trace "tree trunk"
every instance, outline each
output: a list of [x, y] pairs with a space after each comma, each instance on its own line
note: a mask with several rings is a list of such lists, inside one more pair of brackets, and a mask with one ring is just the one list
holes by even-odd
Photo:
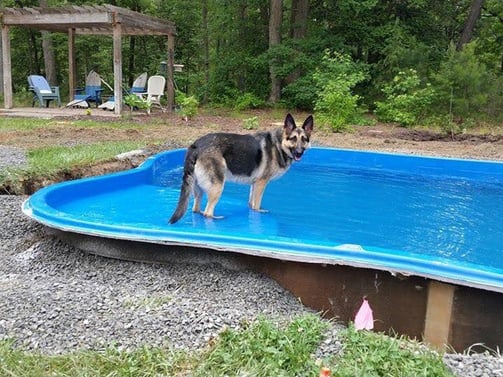
[[[281, 42], [282, 1], [283, 0], [271, 0], [270, 5], [269, 34], [269, 48], [271, 49], [280, 44]], [[281, 80], [276, 76], [275, 69], [275, 61], [276, 60], [272, 59], [269, 64], [270, 75], [271, 85], [271, 89], [269, 97], [269, 101], [272, 103], [277, 103], [281, 96]]]
[[31, 30], [28, 31], [29, 35], [29, 40], [30, 62], [30, 73], [35, 74], [41, 74], [42, 70], [40, 66], [39, 51], [38, 45], [37, 44], [37, 40], [35, 35], [35, 31]]
[[[42, 31], [42, 46], [44, 59], [45, 73], [46, 78], [50, 85], [57, 85], [58, 83], [56, 71], [56, 65], [53, 44], [52, 38], [50, 32]], [[47, 0], [40, 0], [39, 3], [40, 7], [47, 7]]]
[[210, 49], [209, 42], [208, 16], [208, 0], [204, 0], [202, 3], [202, 13], [203, 43], [203, 52], [204, 60], [203, 62], [204, 66], [203, 70], [204, 72], [205, 88], [203, 96], [203, 103], [208, 103], [208, 92], [207, 88], [210, 80], [210, 70], [209, 53]]
[[[239, 29], [238, 34], [241, 41], [245, 40], [246, 28], [247, 6], [246, 2], [240, 2], [238, 9], [238, 25]], [[246, 73], [243, 69], [239, 69], [236, 79], [237, 81], [237, 85], [238, 89], [242, 92], [246, 92]], [[241, 51], [238, 52], [241, 53]]]
[[307, 23], [309, 8], [309, 0], [292, 0], [292, 4], [290, 22], [290, 37], [294, 39], [301, 39], [305, 38], [307, 30]]
[[[301, 40], [305, 38], [307, 33], [307, 24], [309, 9], [309, 0], [292, 0], [292, 4], [290, 20], [290, 36], [292, 39]], [[300, 68], [296, 68], [291, 74], [289, 74], [285, 81], [287, 84], [291, 83], [295, 81], [300, 77], [301, 73]]]
[[58, 83], [56, 71], [56, 67], [54, 51], [52, 39], [50, 32], [42, 31], [42, 46], [44, 59], [45, 73], [46, 78], [48, 82], [52, 85], [57, 85]]
[[473, 0], [470, 8], [470, 12], [465, 24], [462, 34], [459, 41], [457, 45], [457, 50], [460, 51], [466, 43], [470, 42], [472, 38], [475, 25], [481, 14], [481, 10], [483, 5], [484, 0]]
[[0, 38], [0, 95], [3, 95], [4, 93], [4, 88], [3, 90], [4, 84], [3, 86], [4, 81], [3, 70], [3, 59], [2, 38]]

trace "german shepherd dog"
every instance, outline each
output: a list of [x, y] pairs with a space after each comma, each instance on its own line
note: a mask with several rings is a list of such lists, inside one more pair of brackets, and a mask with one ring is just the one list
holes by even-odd
[[[265, 187], [270, 180], [278, 178], [286, 172], [294, 161], [299, 161], [305, 151], [310, 145], [310, 139], [313, 128], [313, 116], [308, 116], [301, 127], [297, 127], [291, 114], [287, 114], [283, 127], [273, 131], [257, 133], [253, 135], [245, 135], [229, 133], [217, 133], [209, 134], [198, 139], [188, 148], [184, 163], [184, 169], [179, 200], [175, 210], [168, 222], [172, 224], [178, 221], [187, 210], [191, 192], [194, 194], [193, 212], [201, 213], [207, 218], [219, 218], [214, 215], [215, 207], [221, 196], [226, 180], [247, 184], [251, 184], [249, 199], [249, 207], [254, 210], [266, 212], [260, 208]], [[201, 201], [203, 193], [207, 193], [207, 204], [203, 213], [201, 211]]]

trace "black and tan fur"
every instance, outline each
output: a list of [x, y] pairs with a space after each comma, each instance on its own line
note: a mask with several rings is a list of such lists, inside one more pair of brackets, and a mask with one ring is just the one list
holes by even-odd
[[[288, 114], [285, 119], [283, 127], [274, 131], [260, 132], [253, 135], [244, 135], [228, 133], [217, 133], [209, 134], [198, 139], [189, 147], [185, 158], [183, 178], [179, 200], [176, 208], [169, 221], [172, 224], [178, 221], [187, 210], [191, 192], [194, 194], [193, 212], [202, 213], [205, 217], [215, 218], [214, 213], [215, 207], [220, 198], [227, 180], [251, 185], [249, 200], [249, 207], [254, 210], [261, 211], [261, 203], [264, 190], [268, 182], [283, 175], [289, 168], [293, 161], [300, 160], [304, 152], [310, 145], [310, 139], [313, 128], [313, 117], [309, 115], [301, 127], [297, 127], [292, 116]], [[204, 212], [200, 211], [203, 193], [207, 194], [207, 203]]]

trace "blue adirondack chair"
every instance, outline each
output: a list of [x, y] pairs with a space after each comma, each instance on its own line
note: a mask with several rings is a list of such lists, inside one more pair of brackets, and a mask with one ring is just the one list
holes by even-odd
[[55, 86], [50, 86], [45, 77], [38, 75], [29, 75], [28, 78], [29, 90], [33, 92], [34, 96], [32, 102], [32, 108], [35, 104], [35, 102], [39, 101], [39, 106], [42, 107], [44, 106], [49, 107], [50, 101], [57, 100], [59, 106], [61, 106], [61, 102], [60, 98], [59, 87]]
[[142, 93], [145, 91], [147, 83], [147, 72], [144, 72], [136, 78], [130, 90], [131, 95], [132, 94], [138, 93]]
[[95, 71], [91, 70], [87, 76], [86, 83], [84, 88], [77, 88], [74, 97], [73, 101], [66, 106], [75, 106], [88, 107], [90, 102], [94, 102], [97, 108], [102, 102], [102, 95], [103, 89], [101, 85], [101, 77]]
[[[143, 72], [142, 74], [137, 77], [134, 81], [130, 90], [124, 90], [124, 95], [132, 94], [136, 94], [140, 96], [141, 94], [145, 92], [147, 83], [147, 72]], [[115, 99], [113, 95], [105, 102], [98, 107], [104, 110], [114, 110], [115, 106]]]

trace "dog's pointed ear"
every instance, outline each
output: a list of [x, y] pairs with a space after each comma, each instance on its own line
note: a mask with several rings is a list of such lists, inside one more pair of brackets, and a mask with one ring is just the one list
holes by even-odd
[[287, 135], [290, 135], [292, 131], [296, 128], [296, 125], [293, 116], [289, 113], [288, 113], [285, 119], [284, 126], [284, 130]]
[[310, 137], [314, 126], [314, 120], [312, 115], [309, 115], [304, 122], [302, 127], [304, 130], [307, 136]]

